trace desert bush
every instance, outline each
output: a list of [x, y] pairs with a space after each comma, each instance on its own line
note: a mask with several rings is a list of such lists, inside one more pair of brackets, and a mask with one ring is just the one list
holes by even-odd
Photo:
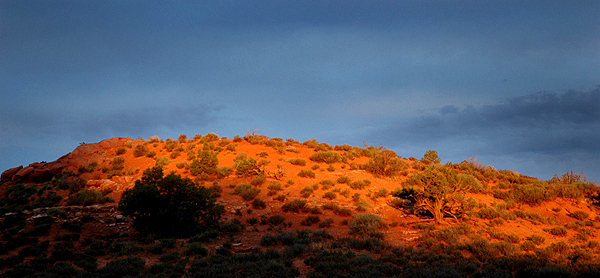
[[222, 188], [216, 181], [213, 185], [208, 188], [210, 193], [210, 197], [213, 198], [217, 198], [221, 196], [222, 190]]
[[256, 186], [262, 185], [266, 180], [266, 177], [264, 175], [260, 175], [251, 180], [251, 185]]
[[553, 235], [558, 236], [566, 236], [567, 234], [567, 229], [563, 227], [555, 227], [553, 228], [543, 229], [547, 232]]
[[281, 215], [274, 215], [267, 218], [266, 219], [265, 224], [269, 224], [275, 226], [277, 226], [285, 222], [285, 217]]
[[347, 183], [345, 184], [350, 183], [350, 178], [346, 176], [340, 176], [339, 178], [338, 176], [337, 183], [338, 183], [342, 184]]
[[255, 209], [265, 209], [266, 207], [266, 202], [263, 200], [259, 198], [255, 198], [252, 203], [252, 207]]
[[145, 269], [145, 261], [138, 257], [128, 257], [124, 258], [116, 259], [109, 262], [102, 268], [98, 271], [102, 277], [134, 277], [140, 275]]
[[302, 211], [306, 209], [306, 200], [296, 199], [286, 203], [281, 207], [282, 211], [287, 212], [298, 212]]
[[384, 188], [380, 188], [378, 191], [373, 194], [372, 198], [374, 199], [382, 197], [385, 197], [389, 195], [389, 191], [388, 190]]
[[90, 163], [85, 166], [81, 165], [78, 169], [78, 173], [82, 174], [85, 173], [93, 172], [99, 163], [95, 162], [95, 161]]
[[145, 145], [140, 144], [140, 145], [135, 146], [135, 149], [133, 149], [133, 156], [138, 157], [146, 155], [148, 152], [148, 147], [147, 149]]
[[315, 174], [314, 172], [310, 170], [302, 169], [298, 174], [299, 177], [311, 178], [315, 178]]
[[211, 193], [207, 188], [198, 186], [191, 180], [172, 173], [164, 177], [162, 167], [153, 167], [145, 170], [141, 179], [136, 181], [134, 187], [125, 191], [119, 203], [119, 209], [125, 214], [133, 217], [136, 228], [143, 231], [177, 235], [186, 235], [201, 229], [199, 227], [208, 228], [217, 224], [223, 210], [222, 206], [216, 203], [214, 199], [210, 197]]
[[395, 152], [380, 147], [376, 150], [374, 150], [370, 156], [370, 160], [363, 166], [365, 170], [375, 175], [384, 176], [392, 176], [396, 175], [401, 171], [408, 168], [408, 164], [401, 159]]
[[568, 216], [569, 216], [578, 220], [584, 220], [588, 218], [589, 216], [589, 214], [588, 213], [584, 211], [579, 210], [568, 214]]
[[230, 175], [232, 171], [232, 170], [230, 167], [226, 166], [220, 166], [222, 167], [217, 167], [216, 170], [217, 178], [221, 179], [226, 177]]
[[152, 158], [156, 156], [156, 152], [154, 151], [149, 151], [146, 153], [146, 157]]
[[306, 226], [311, 226], [320, 222], [320, 220], [319, 216], [310, 215], [308, 216], [300, 222], [301, 225]]
[[121, 155], [126, 153], [127, 149], [123, 147], [119, 147], [118, 149], [117, 147], [116, 154], [117, 155]]
[[203, 150], [199, 151], [197, 158], [193, 160], [190, 166], [190, 173], [195, 176], [202, 178], [206, 178], [210, 175], [215, 174], [217, 170], [218, 161], [217, 154], [209, 150], [205, 144]]
[[480, 210], [477, 213], [478, 216], [483, 219], [494, 219], [500, 217], [500, 214], [496, 209], [492, 208], [484, 208]]
[[326, 192], [323, 196], [323, 198], [327, 199], [332, 200], [336, 198], [336, 196], [335, 192], [329, 191], [330, 192]]
[[257, 165], [257, 161], [253, 158], [248, 158], [246, 154], [244, 153], [240, 153], [234, 160], [234, 167], [236, 170], [237, 175], [244, 176], [253, 175], [257, 175], [261, 174], [260, 168]]
[[173, 140], [173, 139], [168, 138], [165, 142], [163, 147], [167, 152], [171, 152], [178, 146], [178, 142]]
[[331, 227], [334, 221], [332, 218], [328, 218], [324, 220], [319, 223], [318, 227], [322, 229], [323, 228], [327, 228]]
[[110, 198], [103, 195], [102, 192], [95, 189], [84, 189], [68, 197], [67, 204], [70, 205], [79, 205], [88, 206], [93, 204], [102, 203], [110, 202]]
[[240, 195], [244, 200], [248, 201], [252, 200], [260, 193], [260, 189], [250, 186], [252, 185], [246, 184], [241, 184], [237, 186], [236, 186], [232, 192], [231, 193], [235, 195]]
[[383, 234], [379, 230], [386, 227], [381, 216], [373, 214], [367, 213], [355, 215], [351, 221], [349, 226], [351, 234], [356, 235], [362, 237], [369, 237], [382, 238]]
[[340, 154], [336, 152], [332, 151], [322, 151], [315, 153], [310, 156], [309, 159], [316, 162], [322, 162], [330, 164], [331, 163], [337, 162], [341, 162], [342, 158]]
[[371, 181], [369, 180], [357, 180], [359, 181], [354, 181], [349, 184], [350, 188], [355, 189], [362, 189], [371, 184]]
[[169, 164], [170, 162], [168, 158], [166, 157], [159, 157], [155, 159], [155, 163], [156, 167], [161, 167], [161, 168]]

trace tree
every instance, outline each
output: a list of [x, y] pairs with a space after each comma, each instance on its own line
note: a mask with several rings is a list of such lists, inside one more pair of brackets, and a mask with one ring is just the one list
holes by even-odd
[[455, 218], [462, 214], [467, 208], [467, 203], [464, 194], [472, 184], [472, 179], [467, 175], [460, 175], [454, 170], [448, 167], [441, 165], [431, 165], [422, 172], [412, 176], [403, 183], [406, 188], [395, 194], [395, 196], [410, 201], [416, 210], [425, 210], [432, 214], [437, 225], [443, 221], [444, 216], [448, 215]]
[[136, 181], [134, 187], [125, 191], [119, 203], [119, 209], [122, 213], [133, 217], [135, 226], [139, 231], [162, 234], [185, 236], [204, 228], [209, 228], [217, 224], [223, 211], [223, 207], [215, 202], [207, 188], [198, 185], [188, 178], [183, 178], [174, 172], [164, 177], [162, 168], [158, 166], [153, 168], [146, 169], [142, 178]]
[[437, 164], [441, 163], [441, 160], [439, 156], [437, 151], [433, 150], [427, 150], [424, 155], [420, 162], [422, 162], [426, 164], [432, 164], [430, 163]]

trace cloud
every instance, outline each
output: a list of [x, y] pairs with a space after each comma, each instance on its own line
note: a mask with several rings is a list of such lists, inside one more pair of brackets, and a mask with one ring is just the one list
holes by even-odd
[[[600, 176], [592, 166], [596, 163], [600, 163], [600, 101], [600, 87], [587, 91], [571, 91], [561, 94], [546, 92], [511, 98], [499, 103], [485, 105], [460, 107], [454, 106], [444, 106], [434, 112], [406, 118], [380, 128], [369, 136], [397, 149], [437, 148], [440, 153], [447, 153], [453, 160], [461, 160], [472, 154], [483, 157], [487, 157], [492, 161], [502, 161], [508, 169], [527, 165], [531, 166], [537, 164], [535, 173], [545, 176], [555, 172], [558, 164], [563, 169], [565, 160], [575, 163], [570, 167], [584, 169], [597, 180]], [[578, 162], [579, 157], [586, 158]], [[541, 164], [548, 169], [541, 169]], [[543, 158], [544, 161], [536, 161]]]

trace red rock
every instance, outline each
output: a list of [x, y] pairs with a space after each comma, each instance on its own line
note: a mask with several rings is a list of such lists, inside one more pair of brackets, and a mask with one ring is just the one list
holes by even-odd
[[14, 175], [22, 169], [24, 169], [23, 168], [22, 164], [21, 166], [15, 167], [7, 170], [2, 173], [0, 177], [0, 181], [3, 182], [11, 181], [12, 180]]

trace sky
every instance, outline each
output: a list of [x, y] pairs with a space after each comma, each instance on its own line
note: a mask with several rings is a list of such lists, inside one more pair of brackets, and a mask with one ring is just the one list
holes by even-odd
[[460, 162], [473, 156], [481, 163], [545, 179], [570, 170], [583, 173], [593, 181], [600, 182], [600, 1], [215, 1], [118, 1], [0, 1], [0, 171], [38, 161], [53, 161], [80, 145], [118, 136], [176, 138], [181, 134], [191, 135], [212, 132], [231, 138], [252, 131], [272, 137], [293, 138], [302, 141], [313, 138], [331, 144], [382, 145], [405, 157], [421, 157], [427, 149], [437, 150], [443, 162]]

